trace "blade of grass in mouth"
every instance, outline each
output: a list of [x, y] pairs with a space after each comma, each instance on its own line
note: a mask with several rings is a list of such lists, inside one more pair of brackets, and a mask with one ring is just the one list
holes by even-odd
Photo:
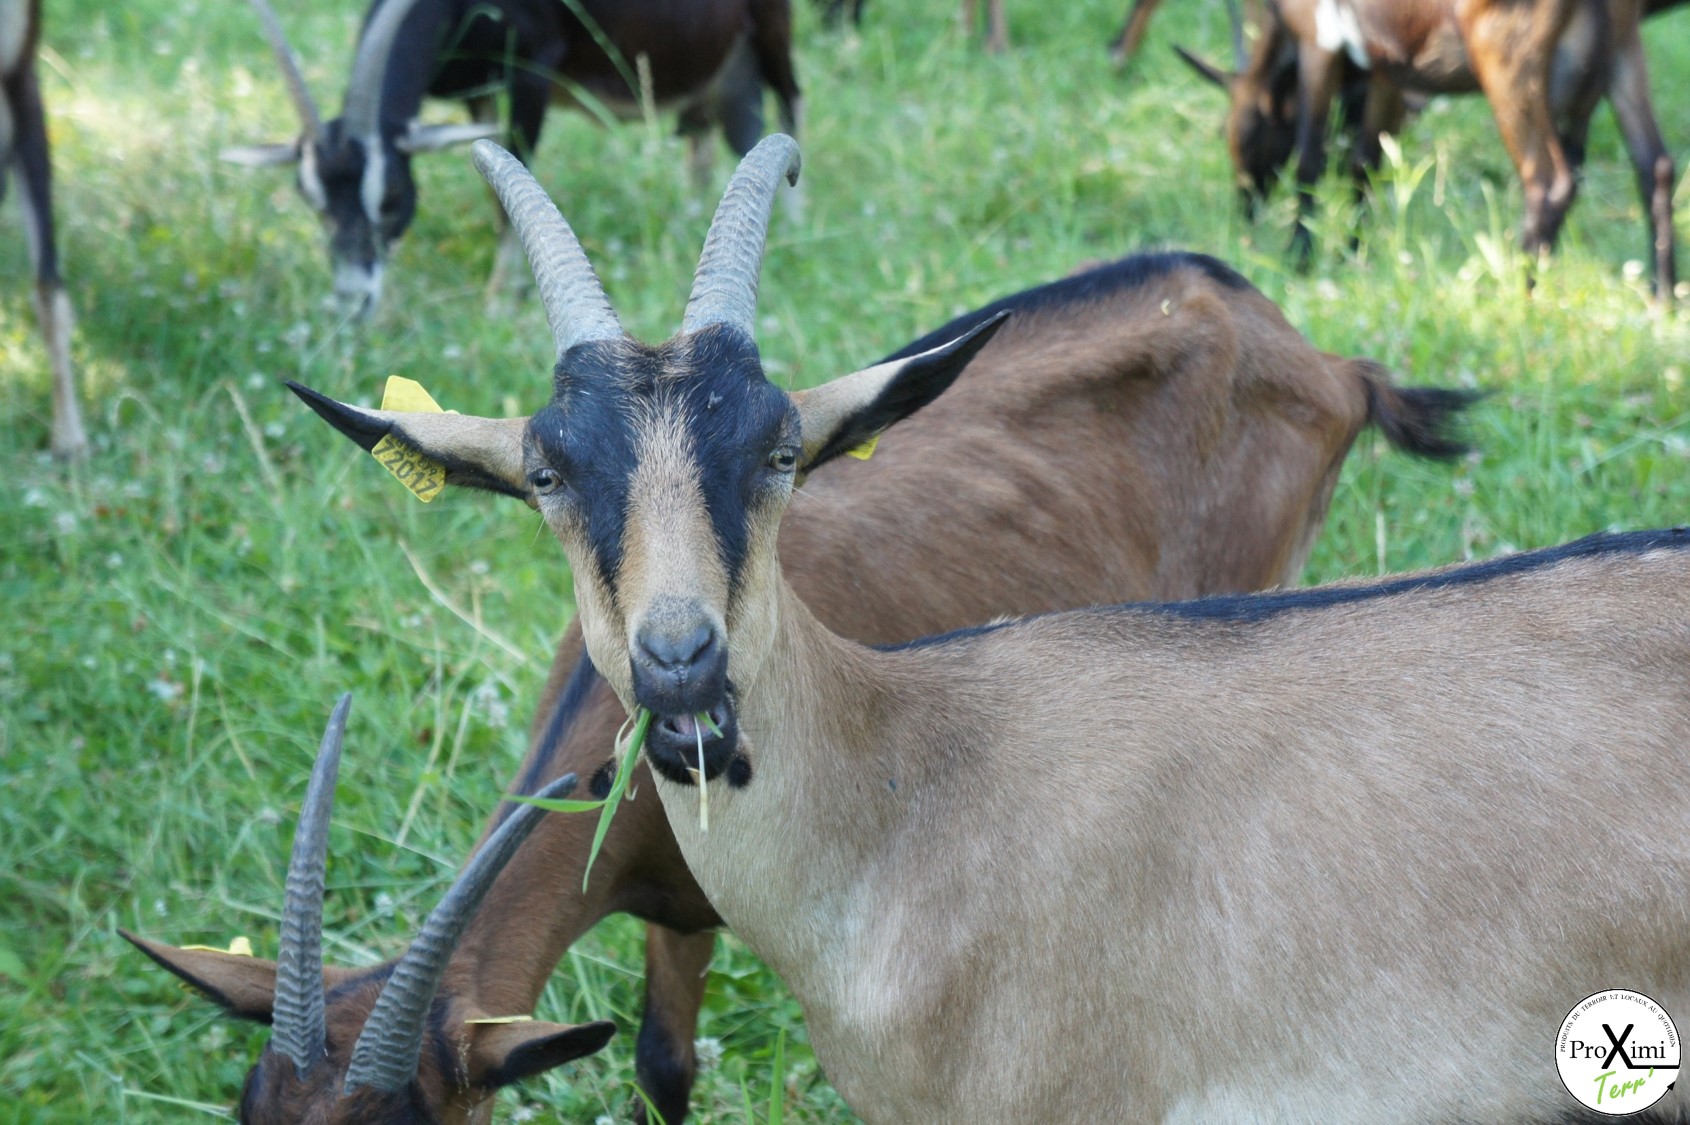
[[620, 757], [610, 791], [602, 801], [548, 800], [527, 797], [512, 797], [517, 801], [533, 804], [552, 811], [575, 813], [599, 810], [600, 814], [583, 875], [582, 890], [587, 889], [592, 867], [606, 837], [616, 809], [627, 792], [635, 766], [653, 718], [653, 712], [641, 706], [636, 713], [633, 730], [625, 745], [617, 747]]

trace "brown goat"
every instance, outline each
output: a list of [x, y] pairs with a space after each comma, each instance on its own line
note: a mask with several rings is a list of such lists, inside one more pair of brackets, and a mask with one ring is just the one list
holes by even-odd
[[8, 173], [15, 169], [22, 213], [35, 281], [35, 304], [53, 375], [53, 406], [50, 447], [55, 456], [72, 459], [86, 453], [87, 441], [81, 417], [69, 344], [75, 318], [59, 272], [51, 192], [51, 166], [48, 136], [36, 65], [41, 9], [40, 0], [0, 0], [0, 198], [4, 197]]
[[[1358, 169], [1378, 163], [1378, 134], [1395, 129], [1403, 119], [1404, 94], [1485, 92], [1527, 197], [1522, 245], [1530, 254], [1551, 250], [1575, 195], [1591, 116], [1604, 95], [1613, 106], [1633, 162], [1650, 232], [1650, 253], [1657, 300], [1671, 302], [1676, 275], [1671, 208], [1674, 169], [1655, 122], [1639, 30], [1644, 8], [1637, 0], [1476, 0], [1467, 4], [1423, 6], [1396, 0], [1283, 0], [1269, 16], [1248, 66], [1240, 73], [1228, 74], [1189, 60], [1232, 94], [1226, 132], [1236, 174], [1245, 191], [1264, 194], [1289, 154], [1295, 151], [1300, 215], [1293, 248], [1305, 260], [1312, 246], [1304, 220], [1313, 208], [1313, 186], [1324, 170], [1326, 125], [1331, 100], [1349, 71], [1364, 69], [1370, 78], [1357, 155]], [[1295, 62], [1295, 87], [1287, 87], [1289, 58]], [[1650, 14], [1677, 5], [1656, 0]]]
[[[1391, 390], [1377, 366], [1314, 351], [1267, 300], [1223, 264], [1196, 255], [1160, 254], [1128, 259], [996, 302], [889, 356], [895, 363], [1013, 310], [1013, 319], [979, 354], [952, 392], [885, 439], [871, 461], [822, 464], [795, 498], [779, 544], [796, 583], [823, 616], [862, 640], [885, 643], [1011, 611], [1038, 611], [1104, 599], [1196, 596], [1294, 582], [1323, 517], [1343, 457], [1363, 425], [1376, 421], [1396, 443], [1425, 454], [1456, 452], [1441, 430], [1467, 397], [1455, 392]], [[667, 1121], [684, 1116], [694, 1065], [691, 1043], [718, 916], [694, 884], [654, 801], [637, 801], [620, 810], [586, 890], [579, 879], [593, 825], [582, 819], [550, 818], [495, 886], [455, 957], [445, 994], [485, 1009], [528, 1011], [567, 945], [608, 912], [629, 911], [655, 923], [648, 947], [648, 1005], [639, 1043], [641, 1085]], [[608, 748], [625, 711], [585, 658], [573, 629], [558, 654], [527, 762], [514, 788], [526, 792], [561, 772], [576, 770], [606, 788]]]
[[[867, 643], [888, 643], [1009, 613], [1037, 612], [1096, 601], [1190, 597], [1294, 583], [1322, 520], [1342, 460], [1362, 427], [1376, 422], [1394, 443], [1417, 454], [1444, 455], [1459, 449], [1442, 432], [1465, 397], [1448, 391], [1390, 388], [1377, 366], [1314, 351], [1259, 292], [1214, 259], [1182, 253], [1130, 257], [987, 305], [888, 357], [913, 355], [1008, 308], [1016, 313], [943, 398], [886, 436], [869, 462], [844, 459], [820, 467], [795, 499], [779, 540], [793, 582], [824, 621]], [[529, 1012], [566, 947], [610, 912], [630, 912], [649, 920], [646, 1016], [637, 1045], [641, 1086], [667, 1122], [683, 1119], [694, 1074], [693, 1039], [718, 917], [686, 870], [658, 803], [644, 799], [619, 810], [587, 888], [581, 886], [592, 818], [550, 816], [497, 880], [454, 956], [440, 995], [450, 1004], [485, 1013]], [[608, 752], [625, 712], [584, 655], [574, 627], [559, 647], [514, 792], [531, 792], [566, 772], [591, 777], [602, 796]], [[361, 1027], [376, 992], [339, 990], [329, 1007], [336, 1026]], [[350, 980], [379, 977], [379, 969], [340, 972]], [[463, 1050], [452, 1038], [426, 1056]]]
[[[753, 336], [757, 271], [776, 182], [797, 175], [797, 145], [776, 136], [745, 158], [713, 222], [679, 334], [655, 348], [627, 337], [571, 232], [521, 165], [486, 141], [475, 150], [534, 261], [558, 345], [551, 400], [530, 418], [501, 420], [358, 409], [305, 393], [324, 418], [367, 450], [387, 437], [444, 466], [449, 479], [533, 500], [569, 555], [587, 652], [624, 704], [650, 715], [644, 750], [678, 846], [716, 910], [793, 989], [829, 1079], [866, 1121], [1542, 1120], [1566, 1114], [1551, 1030], [1599, 988], [1639, 988], [1671, 1011], [1690, 1012], [1690, 768], [1690, 531], [1642, 532], [1390, 580], [1295, 592], [1053, 613], [874, 650], [829, 633], [782, 578], [775, 533], [801, 474], [880, 433], [941, 395], [1009, 314], [990, 317], [949, 343], [790, 396], [765, 380]], [[705, 832], [694, 803], [709, 784], [716, 812]], [[1690, 1108], [1651, 1073], [1672, 1114]]]

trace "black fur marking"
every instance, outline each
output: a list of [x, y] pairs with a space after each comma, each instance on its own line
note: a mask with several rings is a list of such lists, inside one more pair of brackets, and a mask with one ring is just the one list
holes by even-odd
[[1460, 414], [1486, 396], [1486, 392], [1432, 387], [1392, 387], [1388, 381], [1388, 373], [1381, 368], [1362, 377], [1367, 398], [1369, 423], [1376, 425], [1393, 447], [1414, 455], [1436, 459], [1452, 459], [1466, 454], [1472, 447], [1457, 430]]
[[589, 783], [589, 793], [593, 799], [603, 800], [609, 797], [614, 780], [614, 775], [616, 771], [616, 762], [614, 758], [605, 762], [592, 776]]
[[573, 1059], [592, 1054], [601, 1049], [616, 1034], [616, 1025], [607, 1021], [599, 1021], [563, 1030], [544, 1038], [529, 1041], [516, 1048], [507, 1056], [503, 1065], [489, 1070], [482, 1078], [482, 1084], [488, 1088], [502, 1087], [546, 1071]]
[[730, 788], [737, 789], [744, 789], [751, 782], [753, 775], [753, 769], [748, 756], [742, 751], [737, 751], [729, 761], [726, 773], [726, 779]]
[[[1619, 533], [1598, 533], [1564, 545], [1512, 554], [1442, 571], [1353, 586], [1326, 586], [1261, 594], [1223, 595], [1172, 603], [1130, 603], [1078, 611], [1084, 613], [1143, 613], [1177, 618], [1247, 624], [1261, 622], [1291, 611], [1324, 609], [1408, 593], [1475, 584], [1540, 569], [1573, 559], [1690, 548], [1690, 527]], [[882, 652], [915, 650], [980, 636], [1049, 615], [1042, 615], [972, 627], [895, 644], [874, 646]]]
[[[690, 1092], [695, 1080], [696, 1061], [687, 1059], [675, 1050], [670, 1037], [660, 1020], [654, 1016], [648, 994], [636, 1043], [636, 1073], [639, 1087], [650, 1101], [659, 1119], [666, 1123], [679, 1123], [687, 1116]], [[642, 1104], [636, 1116], [637, 1121], [644, 1122], [649, 1119]]]
[[1237, 290], [1250, 290], [1252, 284], [1225, 263], [1203, 254], [1176, 251], [1137, 254], [1003, 298], [953, 319], [947, 324], [888, 355], [881, 362], [902, 359], [933, 348], [958, 337], [1004, 310], [1025, 314], [1109, 298], [1121, 292], [1146, 286], [1182, 269], [1196, 269], [1224, 287]]
[[1011, 314], [1007, 309], [989, 316], [934, 354], [911, 362], [888, 383], [874, 401], [846, 420], [803, 467], [808, 471], [856, 447], [929, 404], [951, 386], [972, 359], [989, 341]]
[[230, 997], [207, 981], [184, 971], [178, 966], [156, 955], [135, 936], [120, 928], [119, 934], [156, 964], [189, 985], [207, 999], [215, 1003], [232, 1017], [268, 1025], [272, 1023], [272, 1014], [247, 1011], [238, 1008]]
[[[550, 779], [552, 762], [557, 751], [567, 736], [591, 692], [600, 681], [589, 655], [583, 646], [582, 650], [524, 770], [516, 784], [515, 793], [526, 795], [534, 793]], [[495, 826], [512, 813], [516, 806], [504, 801], [496, 812]], [[590, 784], [596, 787], [596, 776]], [[605, 794], [594, 793], [599, 799]]]

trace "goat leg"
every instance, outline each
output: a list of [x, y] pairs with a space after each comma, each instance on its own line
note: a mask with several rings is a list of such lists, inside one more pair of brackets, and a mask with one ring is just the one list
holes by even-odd
[[1334, 52], [1304, 43], [1298, 49], [1299, 91], [1296, 145], [1297, 158], [1296, 177], [1298, 196], [1298, 213], [1291, 246], [1292, 259], [1297, 269], [1306, 271], [1312, 259], [1312, 237], [1306, 221], [1315, 207], [1314, 189], [1325, 169], [1327, 123], [1340, 72], [1339, 59]]
[[1645, 59], [1634, 4], [1618, 4], [1616, 14], [1615, 67], [1608, 94], [1631, 157], [1650, 230], [1655, 299], [1665, 306], [1673, 301], [1676, 276], [1672, 199], [1675, 172], [1673, 162], [1663, 143], [1653, 111]]
[[[646, 955], [647, 992], [636, 1048], [636, 1071], [640, 1089], [666, 1125], [678, 1125], [687, 1115], [689, 1096], [696, 1077], [695, 1033], [705, 988], [705, 975], [714, 949], [715, 935], [710, 931], [685, 934], [656, 925], [648, 925]], [[643, 1123], [649, 1118], [642, 1104], [635, 1120]]]

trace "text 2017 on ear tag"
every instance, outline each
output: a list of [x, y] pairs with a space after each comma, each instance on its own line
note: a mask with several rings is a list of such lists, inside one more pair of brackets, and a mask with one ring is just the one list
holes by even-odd
[[[443, 490], [445, 483], [445, 468], [391, 435], [386, 435], [371, 450], [371, 455], [422, 502], [430, 502]], [[381, 409], [400, 412], [441, 413], [442, 409], [418, 382], [398, 376], [389, 376], [385, 388]]]

